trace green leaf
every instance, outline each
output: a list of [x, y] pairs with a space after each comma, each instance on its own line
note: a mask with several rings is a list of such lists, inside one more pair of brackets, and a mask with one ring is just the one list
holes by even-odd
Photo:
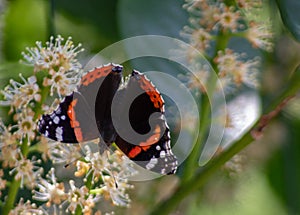
[[2, 63], [0, 66], [0, 88], [4, 88], [2, 84], [7, 84], [8, 80], [11, 79], [19, 79], [19, 73], [23, 73], [21, 74], [25, 77], [31, 76], [33, 73], [33, 67], [17, 62], [13, 62], [9, 63], [5, 62], [7, 63]]
[[294, 0], [277, 0], [277, 4], [279, 8], [282, 20], [286, 27], [297, 40], [300, 41], [300, 12], [299, 14], [300, 8], [300, 1]]
[[[162, 35], [180, 39], [180, 32], [184, 26], [188, 24], [188, 14], [182, 7], [184, 0], [163, 0], [165, 1], [153, 0], [149, 1], [145, 0], [119, 0], [118, 9], [118, 20], [121, 37], [125, 38], [142, 35]], [[153, 71], [162, 71], [171, 73], [179, 69], [164, 60], [146, 57], [148, 58], [141, 58], [130, 62], [135, 69], [141, 68], [141, 72], [152, 70]], [[143, 44], [143, 47], [124, 47], [129, 55], [137, 50], [135, 48], [151, 49], [153, 48], [152, 44]]]
[[300, 183], [299, 185], [300, 177], [300, 156], [299, 158], [300, 148], [299, 142], [300, 136], [299, 132], [300, 126], [300, 121], [288, 119], [285, 123], [288, 129], [286, 129], [287, 132], [285, 142], [282, 143], [282, 146], [269, 162], [267, 170], [269, 181], [271, 185], [275, 192], [286, 207], [290, 214], [297, 214], [300, 210], [299, 200], [300, 198]]
[[183, 26], [187, 24], [188, 17], [186, 11], [182, 7], [184, 0], [166, 0], [162, 1], [156, 0], [149, 1], [143, 0], [119, 0], [119, 18], [119, 25], [121, 33], [123, 37], [127, 37], [141, 35], [148, 35], [152, 34], [169, 36], [178, 38]]
[[8, 10], [5, 15], [4, 23], [3, 46], [4, 58], [11, 61], [15, 61], [21, 59], [21, 52], [25, 50], [25, 47], [34, 45], [35, 41], [40, 40], [44, 41], [46, 38], [46, 22], [45, 3], [44, 1], [32, 0], [25, 1], [21, 0], [17, 0], [15, 1], [10, 1], [8, 6]]
[[[57, 20], [56, 24], [58, 29], [57, 33], [65, 32], [65, 33], [73, 36], [76, 40], [80, 39], [82, 43], [86, 43], [86, 40], [92, 40], [94, 41], [88, 44], [92, 44], [92, 48], [94, 51], [98, 51], [111, 43], [116, 42], [119, 38], [118, 30], [117, 25], [117, 17], [116, 13], [118, 0], [101, 1], [95, 0], [89, 0], [88, 2], [83, 0], [62, 0], [64, 1], [57, 0], [55, 7], [58, 13], [64, 16], [57, 16]], [[62, 20], [66, 25], [61, 25]], [[67, 30], [61, 28], [63, 27], [67, 29]]]

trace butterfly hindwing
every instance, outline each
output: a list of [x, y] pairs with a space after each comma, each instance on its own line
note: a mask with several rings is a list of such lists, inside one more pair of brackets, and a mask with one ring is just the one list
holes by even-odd
[[[119, 96], [123, 107], [127, 110], [129, 106], [129, 119], [130, 125], [135, 133], [129, 132], [128, 126], [121, 126], [116, 131], [122, 130], [121, 134], [125, 134], [125, 137], [118, 133], [116, 140], [117, 145], [128, 157], [139, 165], [149, 170], [163, 174], [171, 174], [175, 172], [177, 167], [177, 160], [171, 150], [169, 129], [164, 116], [164, 101], [158, 90], [155, 87], [143, 74], [136, 71], [133, 71], [126, 87]], [[121, 109], [116, 112], [120, 113]]]
[[132, 160], [148, 170], [163, 174], [171, 174], [175, 173], [177, 166], [177, 160], [171, 151], [170, 132], [164, 114], [164, 101], [160, 93], [145, 75], [134, 70], [126, 84], [121, 85], [122, 79], [122, 66], [114, 64], [110, 64], [96, 68], [83, 76], [77, 90], [64, 98], [55, 111], [49, 114], [44, 114], [38, 123], [38, 130], [47, 137], [54, 140], [66, 143], [75, 143], [89, 141], [100, 137], [108, 147], [113, 142]]

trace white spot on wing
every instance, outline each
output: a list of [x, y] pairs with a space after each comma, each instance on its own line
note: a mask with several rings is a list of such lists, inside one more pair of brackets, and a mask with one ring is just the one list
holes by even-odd
[[61, 112], [61, 108], [59, 107], [56, 111], [55, 110], [56, 114], [60, 114]]
[[56, 116], [53, 120], [55, 124], [58, 124], [59, 122], [60, 121], [58, 116]]
[[166, 152], [165, 151], [161, 151], [160, 153], [160, 157], [163, 158], [166, 156]]
[[147, 167], [145, 168], [149, 170], [153, 168], [154, 168], [157, 163], [158, 163], [158, 159], [153, 157], [145, 167]]
[[51, 119], [54, 119], [56, 116], [55, 112], [54, 112], [50, 114]]
[[61, 127], [57, 127], [55, 131], [55, 135], [58, 141], [62, 141], [63, 139], [62, 135], [63, 133], [63, 128]]

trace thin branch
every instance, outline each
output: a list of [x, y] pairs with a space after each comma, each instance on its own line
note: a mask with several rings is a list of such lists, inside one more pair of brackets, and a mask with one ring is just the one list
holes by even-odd
[[262, 116], [261, 118], [241, 139], [234, 143], [226, 150], [212, 160], [205, 166], [198, 171], [192, 178], [184, 183], [181, 183], [175, 191], [172, 196], [158, 204], [150, 214], [153, 215], [165, 215], [170, 213], [186, 196], [202, 187], [216, 171], [236, 154], [238, 153], [247, 146], [254, 141], [255, 141], [255, 137], [252, 135], [253, 131], [261, 130], [262, 133], [263, 128], [269, 124], [270, 120], [275, 118], [285, 105], [299, 92], [300, 88], [300, 71], [299, 66], [290, 80], [285, 90], [277, 98], [270, 106], [269, 108], [266, 108], [264, 112], [268, 114]]

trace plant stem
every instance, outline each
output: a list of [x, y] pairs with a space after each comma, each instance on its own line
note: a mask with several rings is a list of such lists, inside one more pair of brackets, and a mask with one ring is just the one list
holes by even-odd
[[41, 88], [41, 93], [40, 91], [41, 99], [38, 103], [34, 104], [36, 105], [34, 111], [35, 112], [33, 120], [35, 121], [39, 118], [42, 113], [42, 106], [45, 102], [50, 91], [50, 87], [45, 87]]
[[[193, 192], [202, 187], [215, 172], [226, 162], [252, 142], [255, 140], [252, 135], [251, 132], [259, 125], [260, 121], [258, 121], [241, 139], [231, 145], [230, 147], [217, 157], [213, 159], [190, 179], [186, 182], [180, 184], [172, 196], [167, 199], [159, 204], [151, 213], [151, 215], [164, 215], [168, 214], [188, 195]], [[300, 91], [300, 69], [298, 68], [295, 72], [293, 76], [288, 83], [286, 88], [269, 107], [264, 110], [265, 113], [272, 111], [282, 104], [285, 100], [293, 96]]]
[[7, 215], [13, 207], [15, 202], [16, 196], [18, 192], [20, 185], [21, 182], [22, 181], [13, 179], [10, 185], [10, 187], [8, 195], [2, 212], [3, 212], [3, 215]]
[[171, 197], [160, 204], [152, 211], [151, 215], [165, 215], [170, 213], [181, 201], [185, 197], [194, 191], [195, 191], [205, 184], [213, 173], [214, 173], [227, 161], [233, 156], [253, 141], [252, 135], [248, 132], [235, 144], [233, 144], [231, 148], [224, 152], [218, 157], [214, 159], [205, 166], [192, 178], [188, 182], [179, 184], [180, 185]]
[[82, 208], [78, 205], [75, 211], [74, 215], [82, 215], [83, 213], [82, 212]]
[[212, 61], [217, 55], [219, 50], [225, 50], [229, 41], [229, 35], [221, 33], [216, 39], [216, 43], [215, 52], [210, 62], [215, 73], [216, 74], [211, 74], [209, 80], [206, 82], [210, 83], [207, 85], [209, 89], [206, 89], [207, 93], [202, 95], [201, 108], [199, 111], [200, 113], [200, 122], [199, 135], [196, 142], [190, 155], [185, 163], [183, 182], [184, 183], [190, 179], [194, 173], [195, 169], [198, 165], [198, 161], [203, 144], [207, 136], [207, 132], [209, 128], [210, 124], [210, 113], [211, 115], [210, 107], [210, 103], [209, 99], [212, 98], [217, 82], [216, 78], [218, 73], [217, 65]]
[[193, 175], [194, 174], [195, 164], [197, 164], [197, 160], [199, 157], [202, 144], [206, 136], [210, 120], [209, 118], [210, 110], [210, 106], [209, 100], [207, 95], [203, 95], [202, 100], [202, 109], [198, 112], [200, 112], [199, 116], [201, 120], [200, 126], [199, 129], [199, 135], [191, 153], [189, 156], [185, 166], [184, 173], [184, 175], [182, 179], [183, 180], [182, 184], [188, 181]]
[[[13, 176], [13, 178], [9, 187], [8, 196], [3, 207], [3, 215], [7, 215], [13, 207], [18, 193], [21, 181], [20, 180], [16, 180]], [[49, 91], [49, 87], [44, 87], [43, 89], [42, 87], [41, 97], [42, 97], [40, 102], [35, 104], [37, 105], [36, 106], [34, 110], [35, 112], [34, 120], [36, 120], [39, 115], [40, 114], [42, 109], [42, 105], [44, 101], [48, 95]], [[32, 151], [31, 148], [36, 146], [30, 146], [28, 143], [28, 139], [26, 136], [23, 140], [21, 147], [21, 152], [24, 157], [27, 157], [28, 153]]]

